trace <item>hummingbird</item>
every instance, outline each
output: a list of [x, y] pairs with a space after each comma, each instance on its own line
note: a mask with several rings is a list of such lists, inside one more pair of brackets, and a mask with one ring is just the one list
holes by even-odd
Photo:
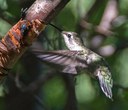
[[43, 52], [41, 53], [36, 51], [36, 55], [37, 55], [39, 59], [40, 57], [42, 61], [49, 61], [49, 62], [61, 65], [65, 65], [63, 66], [65, 67], [62, 72], [68, 73], [77, 74], [77, 69], [79, 70], [82, 69], [80, 68], [87, 69], [91, 76], [96, 77], [99, 82], [100, 86], [100, 87], [103, 92], [108, 98], [112, 99], [112, 92], [113, 82], [111, 72], [109, 67], [107, 63], [104, 58], [99, 55], [91, 50], [89, 49], [85, 46], [84, 45], [81, 40], [78, 36], [78, 34], [74, 32], [64, 31], [56, 26], [52, 24], [49, 25], [51, 25], [57, 29], [60, 32], [64, 39], [66, 45], [69, 50], [54, 51], [50, 52]]

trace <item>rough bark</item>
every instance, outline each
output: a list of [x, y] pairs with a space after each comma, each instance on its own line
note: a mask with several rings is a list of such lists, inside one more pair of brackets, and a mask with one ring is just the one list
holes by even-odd
[[[25, 12], [24, 12], [22, 17], [7, 33], [2, 39], [0, 42], [0, 79], [4, 76], [6, 75], [7, 70], [13, 67], [13, 66], [25, 51], [32, 43], [37, 37], [42, 30], [44, 30], [45, 27], [47, 23], [49, 23], [59, 12], [69, 1], [70, 0], [36, 0], [30, 8]], [[25, 28], [23, 27], [26, 26]]]

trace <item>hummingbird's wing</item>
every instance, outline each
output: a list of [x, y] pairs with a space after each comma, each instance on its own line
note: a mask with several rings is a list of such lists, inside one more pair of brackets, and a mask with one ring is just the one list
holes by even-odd
[[111, 99], [112, 99], [112, 90], [113, 80], [112, 80], [110, 71], [108, 67], [108, 64], [107, 66], [105, 62], [104, 64], [104, 60], [100, 61], [97, 61], [100, 63], [96, 63], [94, 60], [95, 63], [93, 65], [93, 58], [91, 61], [92, 63], [88, 64], [88, 62], [84, 59], [80, 58], [78, 51], [79, 53], [79, 51], [61, 50], [55, 51], [38, 51], [37, 50], [33, 51], [34, 53], [40, 61], [53, 64], [56, 65], [58, 65], [62, 67], [61, 71], [65, 73], [73, 74], [77, 74], [77, 72], [76, 68], [83, 68], [87, 69], [90, 68], [94, 74], [93, 75], [97, 77], [99, 81], [100, 85], [101, 88], [105, 95]]
[[111, 99], [112, 99], [112, 92], [113, 80], [112, 80], [110, 71], [108, 67], [103, 65], [102, 65], [98, 67], [96, 71], [96, 75], [98, 78], [100, 85], [101, 88], [105, 95]]
[[43, 61], [41, 62], [50, 63], [56, 65], [58, 65], [64, 68], [61, 70], [61, 71], [65, 73], [76, 74], [77, 74], [77, 70], [76, 69], [77, 67], [86, 68], [88, 67], [87, 63], [83, 60], [77, 57], [78, 51], [63, 50], [53, 51], [44, 51], [34, 50], [33, 52], [39, 60]]

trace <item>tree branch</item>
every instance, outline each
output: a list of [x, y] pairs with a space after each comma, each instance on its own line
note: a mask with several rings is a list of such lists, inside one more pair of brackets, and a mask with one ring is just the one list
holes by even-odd
[[42, 30], [44, 30], [45, 27], [47, 23], [49, 23], [59, 12], [69, 1], [70, 0], [36, 0], [31, 7], [26, 11], [22, 17], [18, 22], [18, 23], [13, 26], [2, 39], [0, 42], [0, 79], [4, 76], [5, 72], [6, 72], [7, 68], [12, 68], [15, 63], [21, 56], [25, 51], [32, 43]]

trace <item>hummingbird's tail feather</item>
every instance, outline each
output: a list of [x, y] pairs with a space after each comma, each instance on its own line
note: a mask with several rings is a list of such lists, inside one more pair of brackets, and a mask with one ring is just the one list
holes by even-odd
[[101, 88], [104, 93], [108, 98], [112, 99], [112, 91], [113, 81], [111, 77], [111, 75], [108, 69], [109, 68], [102, 66], [104, 67], [102, 67], [97, 70], [97, 74], [100, 85]]

